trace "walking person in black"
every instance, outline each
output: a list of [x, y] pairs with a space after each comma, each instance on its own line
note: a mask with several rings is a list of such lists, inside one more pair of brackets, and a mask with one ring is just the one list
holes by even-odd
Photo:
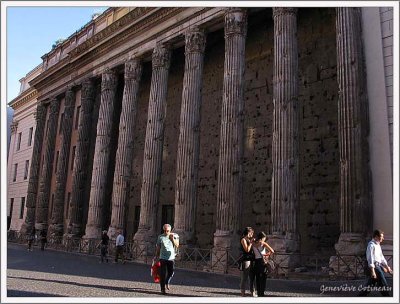
[[272, 254], [274, 251], [272, 247], [266, 242], [267, 238], [266, 234], [264, 232], [260, 232], [257, 236], [256, 240], [253, 246], [253, 250], [255, 255], [255, 263], [254, 267], [256, 279], [257, 293], [258, 297], [265, 297], [264, 293], [266, 285], [266, 276], [267, 278], [266, 269], [263, 259], [263, 256]]
[[35, 239], [35, 228], [33, 228], [31, 232], [29, 234], [27, 238], [28, 244], [28, 251], [32, 251], [32, 246]]
[[109, 238], [107, 234], [107, 230], [104, 230], [102, 235], [101, 244], [101, 262], [102, 264], [104, 259], [108, 264], [108, 259], [107, 255], [108, 249]]
[[44, 251], [45, 245], [47, 242], [47, 231], [44, 229], [42, 229], [40, 233], [40, 234], [41, 250]]
[[254, 255], [252, 247], [254, 243], [253, 235], [255, 230], [251, 227], [246, 227], [243, 232], [240, 242], [241, 246], [240, 245], [241, 256], [239, 261], [241, 273], [240, 274], [241, 281], [240, 284], [241, 296], [245, 296], [247, 282], [250, 281], [250, 292], [253, 297], [257, 296], [256, 295], [254, 285], [255, 278], [254, 267]]

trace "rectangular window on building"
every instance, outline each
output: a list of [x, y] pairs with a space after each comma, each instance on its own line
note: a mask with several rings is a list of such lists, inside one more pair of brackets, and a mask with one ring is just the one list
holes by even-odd
[[135, 206], [134, 222], [133, 225], [133, 233], [136, 233], [138, 230], [140, 217], [140, 213], [141, 207], [139, 206]]
[[174, 205], [163, 205], [162, 207], [161, 226], [161, 230], [163, 233], [162, 228], [164, 224], [170, 224], [172, 228], [173, 226], [174, 228]]
[[32, 126], [29, 130], [28, 142], [28, 146], [31, 146], [32, 144], [33, 129], [33, 128]]
[[19, 219], [22, 219], [24, 214], [25, 202], [25, 197], [22, 197], [21, 200], [21, 205], [20, 210]]
[[26, 160], [25, 165], [24, 179], [25, 181], [28, 177], [29, 169], [29, 160]]
[[78, 106], [77, 109], [75, 119], [75, 129], [78, 129], [80, 116], [80, 112], [81, 106]]
[[10, 219], [12, 217], [13, 209], [14, 202], [14, 198], [11, 198], [10, 201], [9, 215]]
[[75, 155], [76, 150], [76, 146], [73, 146], [72, 151], [71, 157], [71, 161], [70, 164], [71, 162], [70, 168], [71, 172], [73, 170]]
[[19, 134], [18, 132], [17, 146], [16, 150], [19, 151], [20, 149], [22, 136], [22, 132], [20, 132]]
[[59, 133], [58, 131], [59, 135], [62, 131], [62, 126], [64, 122], [64, 113], [62, 113], [60, 118], [59, 129]]
[[59, 151], [57, 151], [56, 154], [54, 170], [55, 174], [57, 172], [57, 168], [59, 159]]
[[12, 215], [13, 210], [14, 198], [12, 198], [10, 199], [9, 214], [7, 216], [7, 230], [11, 229], [10, 228], [11, 223]]
[[70, 204], [71, 196], [71, 192], [68, 192], [67, 197], [65, 212], [66, 212], [65, 217], [65, 218], [69, 219], [70, 216], [69, 215]]
[[14, 164], [14, 168], [13, 181], [14, 183], [16, 181], [17, 175], [18, 164]]

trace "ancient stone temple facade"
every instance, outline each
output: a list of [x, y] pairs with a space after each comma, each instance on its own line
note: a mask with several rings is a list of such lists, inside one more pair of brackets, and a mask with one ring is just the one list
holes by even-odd
[[[391, 119], [385, 91], [370, 88], [369, 84], [385, 82], [384, 58], [376, 57], [377, 51], [383, 52], [381, 34], [369, 32], [367, 18], [381, 26], [381, 10], [372, 8], [305, 8], [275, 7], [245, 8], [178, 7], [158, 8], [131, 7], [109, 9], [43, 57], [43, 72], [29, 83], [38, 91], [37, 128], [33, 150], [27, 205], [29, 215], [25, 220], [24, 229], [45, 229], [55, 239], [80, 238], [84, 240], [98, 239], [105, 228], [113, 239], [121, 229], [129, 241], [139, 246], [153, 246], [164, 223], [170, 223], [185, 247], [213, 248], [214, 257], [220, 260], [227, 249], [236, 255], [241, 230], [248, 225], [266, 233], [278, 253], [319, 253], [329, 258], [336, 254], [359, 254], [374, 228], [383, 228], [389, 244], [394, 227], [383, 218], [392, 217], [393, 203], [391, 192], [392, 182], [390, 137]], [[385, 214], [373, 213], [379, 207]], [[294, 258], [288, 265], [297, 265]]]

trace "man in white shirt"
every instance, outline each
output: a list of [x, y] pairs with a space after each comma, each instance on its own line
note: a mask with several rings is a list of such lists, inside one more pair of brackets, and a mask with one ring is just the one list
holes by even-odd
[[371, 290], [374, 285], [377, 284], [376, 290], [380, 291], [383, 296], [390, 296], [389, 293], [390, 287], [389, 287], [385, 277], [385, 272], [392, 274], [393, 272], [389, 266], [382, 252], [380, 244], [384, 239], [384, 235], [383, 231], [379, 230], [375, 230], [373, 234], [372, 240], [368, 243], [366, 251], [366, 256], [368, 264], [370, 271], [370, 275], [366, 284], [363, 288], [359, 295], [360, 296], [366, 296]]
[[122, 234], [122, 230], [119, 230], [119, 233], [116, 239], [116, 250], [115, 259], [115, 263], [119, 262], [118, 261], [119, 256], [121, 255], [123, 265], [125, 263], [123, 251], [124, 241], [124, 237]]

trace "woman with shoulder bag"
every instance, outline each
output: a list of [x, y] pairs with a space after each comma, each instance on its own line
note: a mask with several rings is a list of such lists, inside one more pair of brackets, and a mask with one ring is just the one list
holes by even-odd
[[250, 293], [255, 297], [254, 284], [254, 279], [255, 275], [253, 270], [254, 256], [253, 250], [252, 248], [254, 239], [253, 238], [254, 230], [250, 227], [246, 227], [244, 230], [240, 240], [240, 245], [241, 257], [239, 261], [239, 265], [241, 272], [241, 283], [240, 281], [241, 296], [245, 296], [246, 287], [248, 279], [250, 279]]
[[255, 263], [254, 267], [258, 297], [265, 297], [264, 293], [266, 285], [266, 268], [263, 256], [265, 255], [274, 253], [273, 248], [266, 242], [267, 238], [266, 234], [263, 232], [258, 233], [257, 238], [253, 246], [253, 250], [255, 255]]

